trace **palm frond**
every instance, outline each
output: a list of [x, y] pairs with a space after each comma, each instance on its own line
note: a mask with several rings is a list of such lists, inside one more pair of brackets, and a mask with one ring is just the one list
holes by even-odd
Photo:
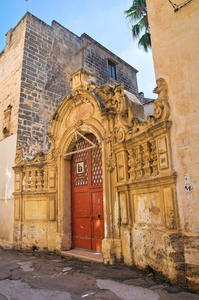
[[150, 31], [149, 27], [147, 11], [146, 0], [133, 0], [132, 6], [127, 10], [124, 12], [126, 16], [129, 20], [132, 27], [132, 34], [133, 38], [137, 38], [140, 37], [142, 31], [146, 32], [141, 37], [139, 40], [138, 45], [143, 47], [146, 52], [150, 46], [151, 47]]
[[139, 40], [138, 45], [144, 48], [145, 51], [147, 52], [150, 47], [151, 49], [151, 36], [149, 32], [145, 32]]

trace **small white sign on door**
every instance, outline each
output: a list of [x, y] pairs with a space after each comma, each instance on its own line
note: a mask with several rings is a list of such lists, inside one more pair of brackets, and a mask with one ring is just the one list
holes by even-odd
[[80, 162], [78, 163], [77, 164], [77, 174], [84, 173], [84, 162]]

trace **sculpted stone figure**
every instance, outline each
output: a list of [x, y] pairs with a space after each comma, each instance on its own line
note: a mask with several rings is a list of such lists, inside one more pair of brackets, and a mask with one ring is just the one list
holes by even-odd
[[154, 93], [158, 94], [158, 98], [154, 101], [154, 115], [156, 119], [165, 120], [163, 119], [168, 119], [170, 111], [169, 107], [168, 98], [168, 91], [166, 81], [162, 78], [160, 78], [156, 80], [157, 86], [153, 91]]
[[159, 78], [158, 80], [157, 78], [156, 84], [157, 82], [157, 87], [153, 90], [153, 94], [154, 93], [158, 94], [158, 99], [156, 100], [166, 100], [167, 102], [168, 98], [168, 91], [166, 82], [163, 78]]

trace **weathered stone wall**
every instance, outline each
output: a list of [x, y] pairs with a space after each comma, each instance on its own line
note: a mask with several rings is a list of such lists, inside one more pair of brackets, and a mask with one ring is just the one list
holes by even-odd
[[[152, 37], [152, 45], [155, 68], [156, 78], [165, 78], [168, 84], [169, 101], [171, 109], [170, 117], [173, 123], [171, 130], [171, 137], [173, 166], [178, 175], [177, 180], [177, 197], [181, 228], [184, 239], [184, 246], [187, 281], [196, 286], [199, 285], [199, 280], [198, 276], [199, 272], [199, 218], [199, 201], [198, 197], [199, 191], [199, 174], [198, 170], [199, 160], [198, 156], [199, 148], [199, 122], [198, 115], [199, 111], [198, 90], [198, 79], [199, 61], [198, 57], [199, 49], [199, 44], [197, 38], [199, 27], [199, 22], [197, 20], [199, 12], [199, 2], [194, 0], [176, 12], [175, 12], [169, 1], [159, 0], [148, 1], [147, 2], [149, 21]], [[183, 1], [175, 1], [179, 6]]]
[[[29, 155], [33, 155], [39, 151], [47, 151], [49, 148], [49, 142], [47, 136], [49, 122], [60, 102], [66, 94], [71, 92], [70, 74], [83, 66], [89, 71], [97, 74], [97, 84], [100, 85], [107, 83], [119, 83], [123, 82], [126, 90], [138, 95], [136, 75], [137, 71], [84, 33], [80, 38], [53, 20], [51, 27], [28, 12], [24, 18], [27, 19], [26, 26], [21, 84], [18, 136], [18, 142], [25, 145], [25, 153]], [[108, 76], [108, 59], [113, 60], [116, 64], [117, 81]]]
[[70, 74], [79, 67], [80, 63], [78, 50], [82, 41], [77, 36], [53, 20], [52, 26], [50, 26], [28, 13], [26, 16], [27, 22], [24, 49], [20, 100], [18, 140], [21, 144], [25, 144], [25, 153], [32, 155], [39, 151], [46, 151], [49, 147], [49, 143], [47, 137], [48, 123], [62, 98], [71, 91], [70, 80]]
[[[9, 132], [5, 135], [7, 136], [17, 132], [18, 120], [18, 115], [20, 92], [20, 85], [22, 65], [23, 53], [26, 19], [24, 17], [16, 26], [14, 29], [10, 29], [7, 34], [7, 38], [5, 48], [0, 54], [0, 95], [1, 93], [0, 102], [0, 140], [6, 137], [2, 130], [5, 126], [9, 127]], [[7, 121], [4, 111], [11, 105], [11, 114]]]
[[14, 29], [10, 29], [7, 34], [7, 38], [5, 48], [0, 55], [0, 95], [1, 93], [0, 102], [0, 229], [0, 245], [6, 247], [11, 247], [13, 240], [13, 230], [14, 202], [12, 193], [14, 192], [14, 179], [12, 167], [14, 164], [14, 159], [16, 150], [16, 146], [18, 122], [18, 114], [20, 94], [20, 86], [22, 66], [23, 52], [26, 20], [24, 17], [16, 26]]
[[[138, 90], [136, 74], [137, 74], [137, 70], [133, 68], [133, 67], [126, 63], [107, 49], [98, 43], [86, 34], [84, 33], [81, 37], [83, 46], [82, 50], [83, 60], [84, 61], [83, 66], [85, 69], [97, 75], [97, 84], [98, 86], [106, 84], [123, 83], [126, 90], [138, 96]], [[116, 80], [110, 77], [108, 71], [108, 59], [114, 62], [116, 66]]]

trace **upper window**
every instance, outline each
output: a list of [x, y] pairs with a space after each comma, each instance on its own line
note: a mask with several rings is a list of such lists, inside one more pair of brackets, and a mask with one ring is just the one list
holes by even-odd
[[111, 62], [113, 61], [108, 60], [108, 68], [109, 76], [116, 80], [116, 67], [115, 63]]

